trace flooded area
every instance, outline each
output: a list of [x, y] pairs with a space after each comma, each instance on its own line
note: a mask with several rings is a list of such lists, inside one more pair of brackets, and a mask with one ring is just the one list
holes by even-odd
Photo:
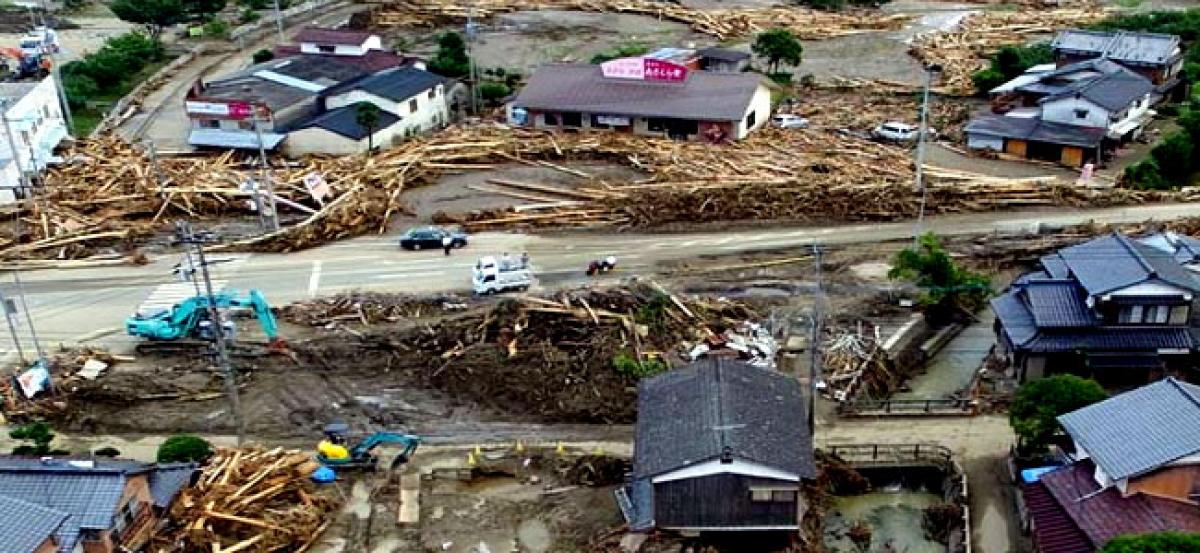
[[976, 322], [969, 325], [936, 354], [922, 373], [914, 377], [909, 383], [909, 390], [897, 393], [893, 397], [899, 399], [934, 399], [945, 398], [969, 386], [976, 372], [981, 366], [995, 341], [995, 336], [992, 328], [994, 315], [989, 307], [976, 314]]
[[824, 543], [828, 551], [839, 553], [850, 553], [863, 551], [850, 537], [852, 527], [861, 522], [870, 529], [870, 547], [864, 550], [873, 553], [895, 552], [916, 553], [946, 553], [946, 545], [926, 539], [922, 525], [923, 509], [941, 502], [941, 496], [930, 492], [901, 490], [898, 485], [863, 495], [834, 498], [834, 503], [826, 518]]

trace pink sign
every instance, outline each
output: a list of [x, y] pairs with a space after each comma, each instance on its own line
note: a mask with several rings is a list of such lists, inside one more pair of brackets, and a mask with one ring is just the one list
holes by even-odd
[[602, 75], [607, 78], [614, 78], [638, 80], [670, 82], [683, 82], [686, 78], [688, 69], [681, 65], [663, 60], [651, 58], [618, 58], [601, 64]]
[[252, 106], [250, 103], [242, 102], [229, 102], [228, 107], [229, 117], [236, 119], [243, 119], [251, 117], [253, 112]]

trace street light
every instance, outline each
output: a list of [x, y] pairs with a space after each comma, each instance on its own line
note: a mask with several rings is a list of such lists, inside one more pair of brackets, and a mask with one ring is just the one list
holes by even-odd
[[917, 140], [917, 149], [915, 179], [915, 188], [921, 193], [916, 229], [914, 235], [913, 249], [916, 250], [922, 231], [924, 214], [927, 201], [927, 188], [923, 181], [923, 168], [925, 153], [925, 140], [928, 133], [928, 112], [931, 86], [934, 75], [942, 71], [942, 66], [935, 64], [925, 66], [925, 81], [920, 116], [920, 121]]

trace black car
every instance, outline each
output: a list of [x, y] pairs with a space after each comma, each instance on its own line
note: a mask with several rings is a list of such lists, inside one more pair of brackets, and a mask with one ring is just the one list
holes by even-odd
[[409, 229], [400, 239], [399, 244], [401, 248], [409, 250], [434, 249], [441, 249], [443, 245], [443, 238], [449, 234], [453, 248], [460, 248], [467, 245], [467, 235], [461, 232], [435, 227], [420, 227]]

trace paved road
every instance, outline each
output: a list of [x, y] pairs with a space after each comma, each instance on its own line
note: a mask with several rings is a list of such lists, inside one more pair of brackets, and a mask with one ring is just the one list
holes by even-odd
[[[213, 277], [236, 289], [261, 288], [276, 306], [308, 297], [356, 289], [406, 292], [469, 291], [469, 270], [478, 254], [529, 251], [542, 289], [575, 285], [587, 280], [581, 273], [588, 260], [610, 253], [619, 256], [621, 266], [613, 278], [651, 272], [659, 262], [690, 258], [701, 255], [776, 249], [822, 243], [830, 245], [887, 241], [911, 236], [915, 225], [908, 223], [857, 224], [822, 227], [753, 229], [728, 232], [654, 235], [636, 234], [570, 234], [538, 235], [487, 233], [474, 236], [472, 245], [447, 258], [439, 251], [399, 252], [393, 237], [367, 236], [293, 254], [214, 254], [213, 258], [227, 261], [214, 266]], [[23, 272], [34, 321], [43, 339], [51, 343], [89, 341], [108, 331], [101, 343], [123, 351], [133, 344], [120, 331], [121, 321], [149, 299], [161, 300], [174, 285], [169, 269], [179, 260], [168, 256], [144, 266]], [[1197, 204], [1165, 204], [1082, 211], [986, 213], [928, 218], [926, 228], [947, 235], [1026, 230], [1039, 224], [1064, 225], [1094, 220], [1114, 223], [1169, 219], [1198, 214]]]

